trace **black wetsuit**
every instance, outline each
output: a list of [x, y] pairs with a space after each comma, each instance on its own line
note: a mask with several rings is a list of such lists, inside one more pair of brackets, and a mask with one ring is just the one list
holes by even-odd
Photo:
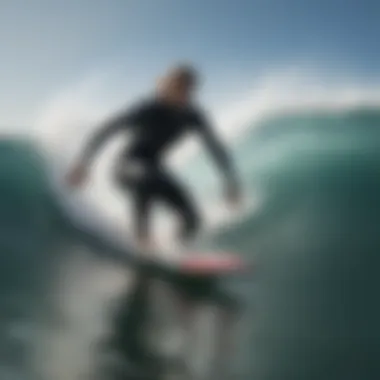
[[[163, 201], [177, 212], [183, 218], [183, 238], [191, 238], [199, 228], [200, 220], [197, 210], [188, 194], [164, 166], [164, 159], [170, 148], [182, 137], [188, 132], [193, 132], [201, 136], [212, 155], [230, 183], [236, 183], [230, 161], [226, 152], [215, 136], [204, 114], [194, 107], [181, 108], [169, 105], [157, 99], [152, 99], [142, 102], [120, 114], [108, 123], [93, 136], [84, 152], [84, 161], [90, 160], [95, 154], [104, 141], [117, 132], [126, 132], [126, 136], [130, 136], [132, 140], [124, 150], [117, 165], [116, 176], [118, 183], [124, 188], [132, 191], [136, 215], [136, 234], [140, 237], [146, 237], [148, 233], [148, 223], [150, 207], [153, 201], [158, 200]], [[133, 172], [137, 164], [143, 172]]]

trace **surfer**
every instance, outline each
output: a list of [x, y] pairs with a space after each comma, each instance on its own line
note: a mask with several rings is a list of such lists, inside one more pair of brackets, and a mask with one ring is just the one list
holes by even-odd
[[[225, 180], [225, 199], [232, 207], [240, 202], [240, 188], [234, 168], [226, 149], [219, 141], [204, 112], [195, 104], [194, 100], [199, 80], [197, 71], [193, 67], [186, 65], [179, 65], [170, 69], [159, 83], [154, 95], [123, 111], [102, 125], [90, 139], [77, 162], [69, 172], [67, 179], [70, 185], [76, 187], [83, 185], [88, 177], [90, 165], [100, 148], [110, 137], [119, 132], [131, 137], [130, 142], [118, 159], [114, 176], [118, 185], [125, 194], [130, 196], [134, 207], [134, 236], [140, 249], [144, 251], [156, 251], [157, 246], [152, 238], [149, 226], [152, 204], [156, 201], [163, 201], [181, 217], [180, 241], [185, 244], [195, 237], [201, 226], [201, 219], [190, 194], [169, 171], [165, 164], [166, 155], [175, 144], [189, 132], [200, 136], [221, 170]], [[130, 299], [127, 306], [129, 311], [122, 319], [127, 326], [129, 339], [122, 341], [129, 347], [127, 356], [133, 358], [133, 340], [129, 334], [133, 331], [138, 331], [137, 326], [142, 318], [133, 318], [134, 315], [147, 309], [148, 286], [151, 277], [140, 273], [132, 287]], [[193, 321], [196, 305], [182, 294], [177, 298], [174, 294], [185, 330]], [[227, 321], [221, 329], [223, 335], [228, 336], [229, 324]], [[151, 357], [142, 348], [140, 358]], [[142, 343], [142, 338], [138, 335], [135, 340], [138, 347]], [[133, 362], [139, 361], [134, 357]], [[148, 367], [142, 364], [141, 368]]]
[[118, 185], [132, 200], [134, 212], [134, 235], [139, 247], [145, 250], [156, 249], [149, 227], [151, 207], [155, 201], [162, 201], [179, 215], [181, 220], [180, 241], [186, 243], [195, 237], [201, 226], [201, 219], [191, 196], [164, 164], [166, 156], [172, 146], [188, 133], [193, 133], [200, 136], [225, 177], [225, 199], [233, 207], [240, 199], [240, 189], [231, 160], [226, 150], [215, 135], [206, 115], [195, 104], [194, 99], [199, 80], [197, 71], [189, 65], [179, 65], [170, 69], [159, 83], [154, 95], [121, 112], [103, 124], [90, 139], [77, 162], [68, 174], [67, 178], [70, 185], [76, 187], [83, 185], [89, 174], [90, 165], [98, 151], [109, 138], [119, 132], [131, 136], [131, 142], [121, 155], [116, 165], [115, 178]]

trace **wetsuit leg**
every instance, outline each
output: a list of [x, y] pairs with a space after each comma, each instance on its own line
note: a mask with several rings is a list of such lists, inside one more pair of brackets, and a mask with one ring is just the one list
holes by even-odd
[[[156, 185], [155, 175], [153, 175], [154, 171], [148, 166], [143, 163], [137, 163], [142, 165], [142, 168], [145, 168], [145, 175], [135, 175], [135, 173], [129, 173], [128, 170], [120, 170], [124, 165], [119, 167], [115, 174], [116, 182], [121, 190], [126, 193], [130, 199], [132, 204], [134, 236], [139, 240], [148, 240], [149, 236], [150, 236], [149, 225], [150, 212], [154, 198]], [[128, 162], [124, 164], [128, 169]]]
[[190, 196], [181, 185], [171, 175], [166, 172], [161, 172], [156, 183], [156, 193], [159, 199], [175, 211], [179, 215], [182, 220], [181, 238], [184, 240], [188, 240], [194, 237], [200, 228], [200, 218], [196, 207]]
[[152, 192], [148, 183], [140, 183], [133, 195], [134, 207], [134, 216], [133, 216], [135, 223], [135, 236], [140, 240], [145, 240], [149, 238], [150, 234], [149, 228], [149, 224], [150, 212], [152, 204], [154, 194]]
[[135, 231], [136, 235], [139, 239], [144, 239], [149, 237], [149, 228], [150, 212], [153, 202], [157, 200], [162, 201], [176, 212], [181, 217], [182, 221], [181, 237], [185, 240], [191, 239], [198, 231], [200, 227], [200, 219], [196, 208], [190, 196], [174, 177], [160, 167], [142, 164], [145, 166], [145, 175], [140, 177], [136, 177], [132, 175], [124, 174], [117, 177], [119, 185], [131, 194], [134, 210]]

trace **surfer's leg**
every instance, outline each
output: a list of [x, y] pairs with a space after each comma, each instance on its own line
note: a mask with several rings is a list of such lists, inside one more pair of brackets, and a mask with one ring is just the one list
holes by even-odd
[[155, 246], [151, 238], [150, 228], [150, 213], [154, 197], [157, 190], [157, 182], [154, 170], [143, 162], [131, 162], [127, 164], [123, 163], [117, 167], [115, 174], [115, 179], [118, 186], [126, 197], [131, 199], [132, 207], [132, 213], [133, 237], [139, 247], [144, 251], [149, 251]]
[[139, 248], [145, 251], [150, 251], [154, 245], [151, 237], [150, 224], [150, 214], [153, 201], [153, 195], [151, 183], [145, 178], [132, 179], [128, 178], [128, 181], [124, 181], [124, 185], [123, 189], [128, 192], [126, 194], [131, 199], [132, 207], [132, 215], [133, 237]]
[[150, 228], [150, 213], [153, 199], [153, 195], [148, 186], [139, 186], [138, 191], [135, 192], [134, 197], [134, 216], [133, 214], [134, 222], [134, 234], [138, 244], [140, 248], [148, 250], [154, 248], [153, 240], [151, 236]]
[[171, 176], [167, 173], [162, 173], [160, 177], [159, 196], [161, 200], [162, 200], [179, 215], [182, 220], [182, 223], [180, 231], [180, 237], [182, 241], [188, 241], [195, 237], [200, 228], [201, 221], [196, 207], [188, 192]]

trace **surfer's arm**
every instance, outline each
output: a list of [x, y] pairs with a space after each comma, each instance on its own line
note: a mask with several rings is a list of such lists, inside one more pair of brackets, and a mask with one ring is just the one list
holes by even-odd
[[141, 107], [133, 108], [133, 109], [122, 112], [107, 121], [101, 126], [98, 129], [90, 138], [82, 153], [80, 161], [82, 165], [87, 165], [91, 162], [102, 147], [108, 140], [116, 134], [124, 130], [128, 127], [133, 125], [138, 122], [141, 112]]
[[228, 183], [236, 188], [238, 187], [238, 182], [235, 169], [233, 165], [232, 160], [225, 146], [221, 142], [215, 133], [212, 126], [205, 116], [201, 114], [196, 114], [195, 119], [197, 129], [208, 151], [223, 174]]

